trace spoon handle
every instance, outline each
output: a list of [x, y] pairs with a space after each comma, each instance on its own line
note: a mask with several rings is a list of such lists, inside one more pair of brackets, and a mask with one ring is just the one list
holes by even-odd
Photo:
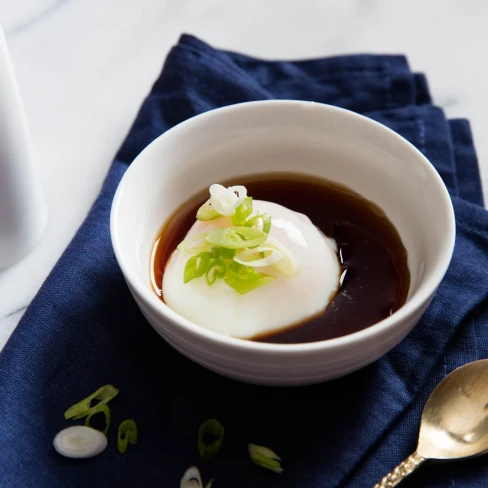
[[416, 452], [414, 452], [383, 478], [380, 483], [376, 484], [373, 488], [392, 488], [396, 486], [420, 466], [420, 465], [427, 460], [422, 456]]

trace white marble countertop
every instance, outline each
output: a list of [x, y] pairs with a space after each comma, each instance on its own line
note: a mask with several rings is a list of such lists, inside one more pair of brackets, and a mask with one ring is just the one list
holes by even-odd
[[97, 195], [112, 159], [130, 127], [140, 105], [160, 70], [167, 52], [183, 32], [195, 35], [216, 46], [266, 58], [305, 58], [359, 52], [406, 54], [413, 70], [427, 73], [435, 104], [443, 107], [449, 117], [470, 118], [481, 166], [486, 198], [488, 194], [488, 139], [484, 133], [488, 128], [488, 64], [485, 57], [488, 44], [488, 3], [481, 0], [414, 0], [407, 2], [384, 0], [268, 0], [177, 0], [0, 0], [0, 19], [6, 35], [24, 103], [49, 212], [49, 225], [41, 241], [23, 261], [0, 273], [0, 349], [83, 220]]

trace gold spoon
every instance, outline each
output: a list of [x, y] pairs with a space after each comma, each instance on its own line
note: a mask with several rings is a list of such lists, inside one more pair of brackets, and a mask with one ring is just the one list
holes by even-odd
[[422, 414], [417, 450], [412, 454], [381, 480], [374, 488], [391, 488], [396, 486], [427, 460], [452, 460], [472, 457], [486, 453], [488, 449], [488, 358], [467, 364], [455, 370], [442, 380], [432, 393], [425, 406]]

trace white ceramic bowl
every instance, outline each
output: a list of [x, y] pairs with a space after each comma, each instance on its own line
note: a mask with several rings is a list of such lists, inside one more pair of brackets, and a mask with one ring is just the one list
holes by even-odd
[[[446, 271], [452, 255], [455, 238], [455, 221], [450, 197], [439, 175], [426, 158], [410, 143], [381, 124], [349, 111], [321, 104], [295, 101], [262, 101], [235, 105], [207, 112], [182, 123], [160, 136], [137, 157], [125, 174], [115, 195], [111, 216], [111, 235], [116, 257], [134, 298], [148, 321], [165, 340], [184, 355], [212, 371], [242, 381], [267, 385], [305, 385], [340, 377], [373, 362], [399, 343], [413, 328], [429, 304]], [[164, 304], [152, 290], [150, 280], [150, 258], [154, 241], [164, 222], [187, 198], [217, 182], [241, 175], [277, 172], [305, 173], [342, 183], [379, 205], [396, 227], [407, 250], [411, 281], [407, 302], [397, 312], [371, 327], [343, 337], [315, 343], [284, 345], [261, 343], [226, 337], [208, 330], [180, 316]]]

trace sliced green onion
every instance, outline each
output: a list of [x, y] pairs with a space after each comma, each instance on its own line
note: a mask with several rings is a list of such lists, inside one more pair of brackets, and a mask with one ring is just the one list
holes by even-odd
[[236, 250], [235, 249], [221, 248], [220, 249], [220, 257], [223, 259], [231, 259], [235, 256], [236, 252]]
[[275, 279], [274, 277], [257, 272], [251, 267], [234, 262], [229, 267], [224, 280], [224, 281], [237, 292], [242, 295], [254, 290], [255, 289], [268, 283]]
[[214, 284], [217, 278], [221, 278], [225, 277], [227, 267], [223, 259], [215, 259], [211, 261], [211, 262], [208, 268], [205, 276], [207, 284], [210, 286]]
[[268, 234], [271, 230], [272, 220], [270, 214], [264, 213], [266, 214], [259, 214], [255, 216], [248, 220], [245, 225], [249, 227], [258, 229]]
[[73, 458], [89, 458], [100, 454], [107, 446], [107, 437], [99, 431], [85, 426], [77, 425], [62, 430], [54, 438], [53, 443], [55, 450], [60, 454], [66, 457]]
[[119, 426], [118, 431], [117, 446], [118, 450], [121, 454], [125, 453], [128, 447], [128, 444], [136, 445], [138, 438], [138, 431], [137, 426], [134, 420], [130, 419], [125, 419]]
[[110, 426], [111, 418], [111, 414], [109, 406], [106, 404], [99, 404], [92, 408], [85, 420], [85, 426], [95, 428], [91, 426], [91, 418], [95, 415], [99, 413], [103, 413], [105, 417], [105, 427], [102, 431], [106, 436]]
[[283, 254], [276, 249], [269, 247], [262, 246], [252, 249], [246, 249], [240, 252], [233, 258], [235, 262], [255, 268], [271, 266], [275, 264], [283, 258]]
[[208, 251], [209, 245], [206, 239], [207, 233], [203, 233], [198, 235], [187, 238], [180, 243], [177, 247], [178, 250], [184, 252], [191, 254], [195, 254], [201, 252]]
[[222, 217], [222, 215], [214, 209], [209, 199], [199, 208], [197, 212], [196, 219], [200, 221], [207, 221], [214, 220], [218, 218]]
[[242, 249], [248, 247], [258, 246], [264, 243], [267, 238], [267, 234], [259, 230], [243, 226], [235, 226], [233, 227], [223, 227], [209, 232], [206, 238], [208, 242], [216, 246], [232, 249]]
[[231, 249], [220, 247], [212, 247], [211, 250], [211, 254], [213, 259], [219, 259], [217, 258], [226, 259], [231, 259], [236, 255], [236, 251], [235, 249]]
[[[120, 391], [112, 385], [108, 384], [101, 387], [99, 389], [89, 396], [68, 408], [64, 414], [64, 418], [67, 420], [72, 419], [80, 419], [88, 415], [94, 407], [100, 404], [106, 404], [116, 396]], [[91, 403], [96, 402], [94, 405]]]
[[237, 207], [233, 216], [232, 217], [232, 225], [237, 226], [245, 225], [247, 217], [252, 213], [252, 197], [246, 197], [242, 203]]
[[280, 463], [281, 459], [278, 455], [267, 447], [250, 444], [248, 446], [250, 456], [252, 461], [257, 465], [275, 472], [276, 473], [280, 474], [284, 471]]
[[[225, 430], [221, 423], [215, 419], [210, 419], [201, 424], [198, 431], [198, 451], [203, 460], [207, 461], [214, 457], [222, 448]], [[208, 434], [215, 436], [215, 440], [208, 444], [204, 440], [204, 436]]]
[[190, 258], [187, 262], [185, 266], [184, 273], [184, 282], [185, 284], [196, 278], [203, 276], [206, 272], [210, 264], [211, 260], [211, 252], [202, 252], [197, 255]]
[[[180, 482], [180, 488], [202, 488], [203, 484], [199, 470], [194, 465], [186, 470]], [[212, 488], [215, 479], [211, 479], [205, 486], [205, 488]]]
[[180, 488], [201, 488], [203, 486], [200, 473], [197, 467], [193, 466], [186, 470], [183, 476], [180, 481]]
[[219, 184], [214, 184], [209, 187], [210, 196], [210, 200], [214, 209], [223, 216], [230, 216], [234, 215], [236, 208], [240, 206], [247, 196], [247, 189], [243, 186], [234, 186], [227, 188]]
[[293, 278], [299, 275], [302, 269], [300, 263], [289, 249], [277, 239], [272, 237], [269, 237], [266, 242], [266, 246], [273, 248], [280, 252], [282, 254], [282, 258], [274, 264], [274, 268], [285, 278]]

